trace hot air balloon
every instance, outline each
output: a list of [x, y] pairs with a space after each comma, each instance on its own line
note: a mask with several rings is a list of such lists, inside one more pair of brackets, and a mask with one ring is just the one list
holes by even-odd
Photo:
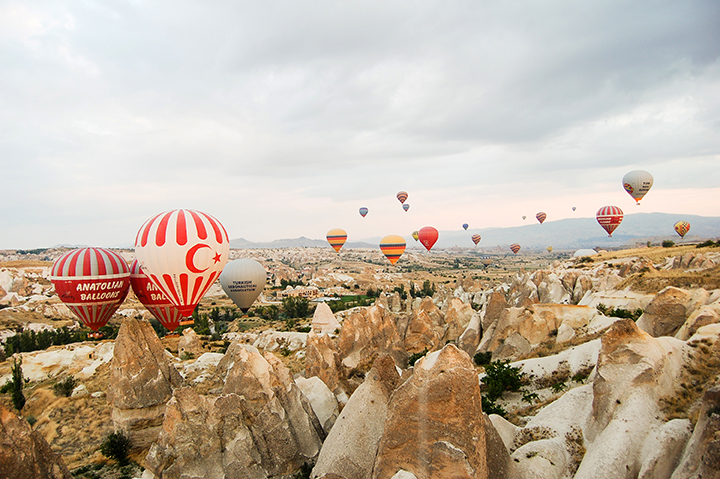
[[515, 254], [517, 254], [521, 248], [521, 247], [519, 244], [515, 243], [513, 244], [511, 244], [510, 247], [511, 251]]
[[685, 221], [678, 221], [674, 226], [674, 230], [675, 230], [677, 234], [681, 236], [681, 238], [684, 238], [685, 234], [689, 231], [690, 227], [689, 223]]
[[180, 311], [183, 316], [189, 317], [205, 293], [219, 276], [228, 259], [229, 243], [227, 233], [221, 223], [210, 215], [197, 211], [186, 209], [178, 209], [161, 213], [149, 219], [140, 227], [135, 242], [136, 256], [143, 269], [150, 279]]
[[544, 222], [547, 217], [547, 216], [545, 212], [539, 212], [536, 214], [536, 218], [539, 222], [541, 224]]
[[403, 209], [406, 213], [409, 210], [410, 206], [408, 203], [404, 203], [402, 206]]
[[148, 276], [141, 270], [140, 263], [135, 259], [131, 265], [130, 284], [137, 298], [154, 317], [169, 331], [173, 331], [178, 328], [183, 316], [177, 308], [152, 282]]
[[431, 251], [430, 250], [436, 242], [439, 236], [438, 230], [431, 226], [427, 226], [420, 229], [418, 233], [419, 241], [426, 247], [427, 251]]
[[481, 238], [481, 235], [477, 234], [473, 234], [471, 238], [475, 245], [476, 245], [480, 242]]
[[596, 217], [599, 224], [608, 232], [608, 236], [611, 237], [614, 230], [619, 226], [623, 219], [623, 211], [619, 207], [613, 206], [605, 206], [598, 210]]
[[342, 247], [345, 243], [347, 238], [347, 234], [344, 230], [339, 228], [334, 228], [327, 232], [326, 238], [328, 242], [335, 251], [339, 252]]
[[397, 193], [397, 199], [402, 203], [404, 203], [407, 199], [408, 197], [408, 193], [404, 191], [401, 191]]
[[546, 248], [549, 254], [550, 253], [551, 253], [553, 249], [553, 247], [551, 246], [547, 246], [547, 248]]
[[524, 216], [523, 214], [522, 219], [525, 220], [526, 218], [525, 214]]
[[397, 262], [405, 250], [406, 244], [404, 238], [398, 235], [388, 235], [381, 239], [379, 246], [382, 252], [393, 265]]
[[262, 264], [252, 259], [238, 259], [227, 263], [219, 278], [222, 288], [228, 296], [243, 312], [247, 312], [250, 307], [264, 289], [266, 282], [266, 271]]
[[639, 205], [641, 200], [653, 185], [653, 178], [650, 173], [642, 170], [635, 170], [628, 173], [623, 177], [622, 181], [624, 189], [636, 200], [636, 204]]
[[362, 217], [364, 217], [366, 216], [368, 212], [368, 208], [366, 207], [361, 207], [360, 209], [359, 207], [359, 212]]
[[462, 225], [463, 229], [466, 230], [468, 229], [469, 225], [466, 223]]
[[419, 233], [416, 229], [416, 231], [413, 231], [412, 236], [415, 241], [418, 241], [419, 239]]
[[94, 331], [105, 325], [127, 296], [130, 283], [130, 269], [124, 258], [115, 252], [101, 248], [87, 247], [69, 251], [56, 260], [53, 265], [50, 279], [59, 297], [72, 312], [87, 326]]
[[576, 211], [576, 207], [574, 205], [572, 208], [572, 211]]

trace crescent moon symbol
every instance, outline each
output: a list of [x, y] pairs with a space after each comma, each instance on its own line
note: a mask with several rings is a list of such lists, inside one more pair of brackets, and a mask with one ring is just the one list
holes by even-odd
[[195, 267], [194, 262], [194, 257], [198, 250], [205, 248], [210, 248], [210, 246], [206, 244], [198, 244], [189, 249], [186, 255], [186, 266], [190, 272], [195, 273], [202, 273], [208, 269], [207, 267], [201, 270]]

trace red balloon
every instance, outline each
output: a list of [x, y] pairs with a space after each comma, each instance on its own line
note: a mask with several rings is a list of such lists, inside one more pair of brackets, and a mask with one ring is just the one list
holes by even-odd
[[623, 212], [619, 207], [613, 206], [606, 206], [597, 211], [596, 219], [601, 226], [608, 232], [608, 236], [611, 237], [614, 230], [619, 226], [622, 221], [624, 216]]
[[135, 259], [131, 266], [130, 283], [134, 293], [138, 299], [153, 316], [169, 331], [173, 331], [177, 329], [183, 317], [179, 310], [172, 303], [141, 269], [139, 262]]
[[124, 258], [117, 253], [101, 248], [88, 247], [73, 250], [63, 255], [54, 262], [50, 278], [59, 297], [84, 324], [95, 331], [105, 325], [128, 295], [130, 270]]
[[418, 236], [419, 240], [426, 248], [429, 252], [433, 246], [436, 242], [439, 236], [438, 230], [431, 226], [427, 226], [422, 228], [418, 232]]

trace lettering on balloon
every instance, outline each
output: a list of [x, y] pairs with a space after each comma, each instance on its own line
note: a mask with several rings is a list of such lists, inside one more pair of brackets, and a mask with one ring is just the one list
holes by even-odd
[[257, 289], [257, 284], [251, 281], [232, 281], [228, 286], [228, 291], [235, 293], [249, 292], [253, 292]]
[[85, 294], [81, 294], [80, 297], [81, 301], [95, 301], [104, 300], [117, 299], [124, 291], [113, 291], [111, 292], [95, 293]]
[[119, 281], [105, 282], [79, 283], [76, 288], [76, 292], [91, 291], [101, 291], [115, 289], [124, 288], [124, 282], [120, 280]]

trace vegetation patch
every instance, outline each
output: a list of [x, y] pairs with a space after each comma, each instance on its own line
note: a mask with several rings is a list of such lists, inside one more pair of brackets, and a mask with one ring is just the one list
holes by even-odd
[[519, 431], [515, 438], [513, 445], [510, 451], [511, 454], [524, 445], [535, 441], [557, 437], [557, 432], [550, 428], [543, 426], [536, 426], [538, 427], [525, 428]]

